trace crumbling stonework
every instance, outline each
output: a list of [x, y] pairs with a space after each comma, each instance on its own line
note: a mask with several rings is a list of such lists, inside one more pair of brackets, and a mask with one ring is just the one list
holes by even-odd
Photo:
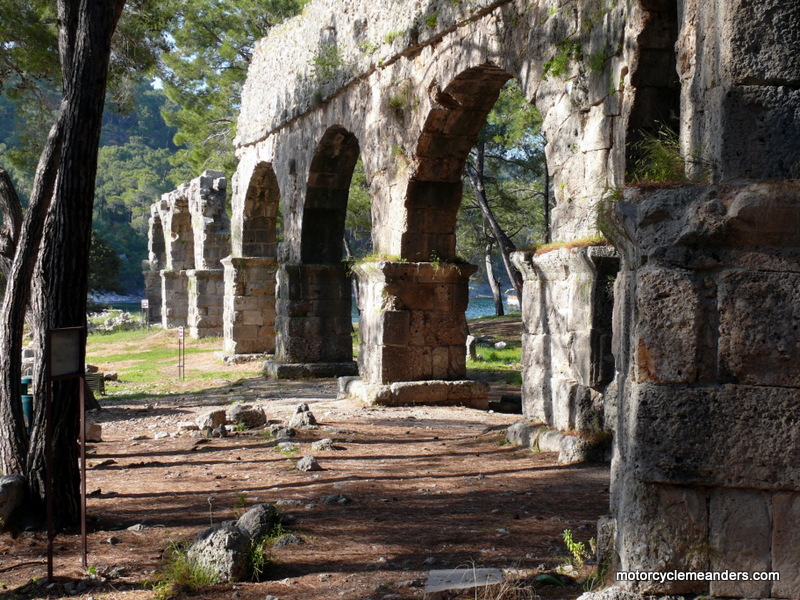
[[221, 172], [205, 171], [201, 176], [165, 195], [151, 207], [149, 238], [149, 261], [145, 261], [145, 290], [150, 306], [150, 320], [160, 316], [165, 328], [187, 327], [192, 337], [220, 336], [223, 332], [223, 311], [224, 283], [221, 259], [229, 254], [230, 227], [225, 209], [226, 179]]
[[[232, 186], [233, 223], [231, 257], [225, 260], [226, 350], [237, 353], [276, 351], [267, 369], [274, 376], [342, 375], [355, 370], [350, 351], [350, 286], [341, 255], [348, 186], [358, 157], [362, 158], [371, 195], [375, 257], [356, 266], [361, 326], [358, 379], [343, 379], [342, 389], [385, 404], [449, 401], [478, 405], [484, 389], [464, 379], [465, 307], [470, 266], [458, 261], [454, 231], [466, 157], [506, 81], [514, 77], [542, 115], [548, 165], [554, 183], [553, 238], [566, 246], [545, 254], [518, 252], [514, 261], [524, 272], [524, 403], [526, 415], [554, 428], [614, 432], [611, 517], [603, 522], [603, 548], [617, 570], [781, 570], [781, 582], [627, 582], [621, 592], [788, 598], [800, 598], [797, 532], [800, 527], [800, 453], [795, 416], [800, 388], [797, 293], [800, 274], [800, 170], [800, 4], [778, 0], [656, 0], [561, 2], [554, 0], [410, 0], [406, 2], [311, 0], [302, 15], [283, 24], [256, 45], [244, 93], [236, 143], [240, 161]], [[161, 271], [164, 324], [188, 318], [165, 299], [179, 297], [194, 266], [180, 261], [187, 210], [175, 196], [152, 222], [164, 230], [165, 256], [151, 243], [151, 269]], [[640, 141], [663, 129], [678, 131], [688, 177], [664, 185], [623, 188], [644, 155]], [[602, 225], [615, 247], [584, 247]], [[282, 216], [282, 242], [275, 239], [278, 209]]]

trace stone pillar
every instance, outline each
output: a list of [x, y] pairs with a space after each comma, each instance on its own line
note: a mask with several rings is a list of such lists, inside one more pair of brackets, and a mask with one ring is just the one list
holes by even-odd
[[329, 377], [356, 374], [357, 366], [353, 360], [351, 283], [344, 264], [282, 264], [277, 272], [276, 301], [277, 312], [276, 323], [276, 358], [265, 363], [265, 374], [278, 378]]
[[189, 335], [194, 338], [213, 337], [221, 337], [223, 333], [224, 283], [224, 272], [220, 269], [208, 270], [187, 270], [188, 286], [188, 304], [187, 325], [189, 329]]
[[629, 190], [614, 210], [616, 242], [624, 260], [616, 288], [615, 347], [620, 373], [619, 406], [612, 471], [612, 510], [616, 525], [616, 551], [621, 571], [780, 571], [780, 581], [644, 582], [626, 584], [632, 591], [663, 594], [690, 594], [745, 598], [800, 598], [800, 553], [797, 549], [800, 527], [800, 439], [797, 422], [800, 393], [800, 191], [798, 182], [776, 182], [653, 190]]
[[275, 287], [277, 264], [275, 258], [259, 258], [251, 257], [239, 258], [229, 257], [222, 260], [224, 268], [225, 301], [224, 312], [224, 353], [229, 356], [273, 353], [275, 349]]
[[527, 417], [563, 431], [572, 430], [589, 433], [599, 433], [604, 430], [604, 398], [607, 387], [614, 378], [614, 360], [611, 350], [613, 295], [613, 283], [619, 268], [619, 259], [611, 246], [593, 246], [556, 249], [538, 256], [532, 251], [516, 252], [513, 256], [514, 263], [524, 275], [522, 310], [524, 330], [522, 338], [523, 358], [523, 413]]
[[150, 261], [143, 261], [143, 273], [145, 289], [145, 297], [148, 301], [149, 306], [148, 311], [148, 318], [149, 322], [161, 322], [162, 316], [162, 280], [160, 271], [154, 270], [150, 270]]
[[172, 270], [168, 269], [160, 271], [162, 290], [161, 294], [162, 302], [161, 312], [162, 320], [162, 326], [166, 329], [171, 328], [184, 327], [188, 326], [188, 306], [189, 292], [188, 287], [189, 279], [187, 270]]
[[359, 396], [367, 402], [391, 405], [412, 404], [462, 404], [480, 407], [486, 407], [487, 385], [466, 380], [466, 364], [465, 345], [468, 332], [465, 314], [468, 302], [468, 279], [477, 268], [469, 264], [371, 262], [358, 265], [355, 269], [358, 279], [361, 341], [359, 351], [361, 381], [343, 382], [346, 392]]

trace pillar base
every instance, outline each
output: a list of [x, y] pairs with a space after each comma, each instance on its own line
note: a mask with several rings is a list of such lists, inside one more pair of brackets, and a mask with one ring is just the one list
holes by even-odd
[[441, 406], [464, 406], [484, 410], [488, 410], [488, 399], [489, 385], [482, 382], [463, 380], [450, 381], [440, 380], [397, 382], [386, 385], [371, 383], [355, 377], [340, 377], [339, 382], [339, 397], [354, 397], [369, 405], [396, 406], [430, 405]]
[[358, 373], [358, 366], [355, 361], [312, 363], [283, 363], [272, 360], [268, 360], [264, 363], [262, 374], [267, 377], [274, 379], [302, 379], [329, 378], [342, 376], [355, 375]]

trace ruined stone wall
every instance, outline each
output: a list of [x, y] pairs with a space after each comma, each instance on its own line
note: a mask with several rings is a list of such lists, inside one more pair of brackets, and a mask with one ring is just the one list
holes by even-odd
[[162, 196], [161, 200], [152, 206], [149, 227], [149, 260], [144, 263], [145, 290], [150, 306], [150, 319], [160, 317], [164, 328], [188, 327], [191, 337], [221, 336], [223, 332], [223, 313], [224, 283], [221, 259], [230, 254], [230, 228], [225, 206], [227, 184], [223, 172], [205, 171], [201, 176]]
[[[796, 410], [799, 391], [796, 299], [800, 230], [797, 178], [800, 161], [800, 60], [800, 4], [778, 0], [657, 0], [561, 2], [423, 0], [395, 2], [313, 0], [300, 15], [258, 43], [244, 92], [236, 145], [241, 164], [233, 178], [234, 257], [271, 254], [274, 243], [251, 232], [269, 230], [278, 203], [283, 216], [283, 242], [276, 251], [276, 368], [310, 362], [300, 373], [344, 373], [349, 294], [337, 244], [354, 157], [362, 157], [371, 193], [376, 260], [356, 266], [364, 342], [359, 359], [363, 387], [388, 404], [422, 396], [431, 401], [468, 397], [463, 364], [450, 353], [467, 333], [462, 308], [467, 278], [457, 274], [454, 231], [464, 160], [503, 84], [513, 76], [543, 115], [548, 164], [554, 180], [553, 238], [570, 246], [540, 256], [522, 252], [515, 259], [527, 276], [523, 296], [525, 414], [559, 428], [614, 429], [611, 516], [602, 530], [611, 534], [611, 566], [624, 570], [781, 570], [780, 583], [627, 584], [629, 591], [742, 597], [800, 598], [795, 532], [800, 528]], [[688, 175], [703, 179], [702, 186], [678, 179], [662, 188], [622, 189], [643, 155], [638, 142], [664, 127], [678, 129]], [[586, 246], [585, 237], [597, 233], [599, 217], [620, 255], [611, 328], [608, 289], [616, 269], [614, 251]], [[608, 346], [614, 349], [616, 376], [613, 383]]]

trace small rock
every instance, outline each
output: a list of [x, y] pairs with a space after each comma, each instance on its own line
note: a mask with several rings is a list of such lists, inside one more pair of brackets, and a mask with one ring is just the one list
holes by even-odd
[[87, 442], [102, 442], [102, 427], [100, 424], [87, 421], [85, 427], [85, 436]]
[[130, 438], [131, 441], [140, 441], [149, 439], [147, 435], [139, 434], [141, 435], [137, 435]]
[[153, 439], [157, 439], [155, 440], [161, 439], [170, 438], [170, 433], [161, 431], [154, 434]]
[[269, 534], [272, 529], [281, 521], [280, 515], [273, 504], [266, 503], [262, 503], [251, 508], [240, 517], [235, 525], [253, 540], [257, 540]]
[[500, 350], [504, 349], [507, 347], [507, 343], [503, 341], [499, 341], [494, 344], [494, 348]]
[[109, 545], [116, 545], [120, 543], [120, 539], [114, 536], [110, 536], [106, 541]]
[[281, 442], [277, 444], [278, 451], [279, 450], [282, 452], [292, 452], [296, 451], [300, 447], [296, 444], [291, 442]]
[[334, 449], [333, 444], [333, 440], [329, 438], [326, 438], [316, 441], [311, 444], [311, 449], [314, 451], [329, 451]]
[[149, 528], [148, 525], [142, 523], [138, 523], [127, 528], [127, 530], [132, 531], [141, 531]]
[[104, 373], [104, 380], [107, 381], [117, 381], [118, 379], [118, 374], [119, 373], [115, 372]]
[[319, 471], [323, 469], [319, 464], [317, 460], [312, 456], [305, 456], [299, 460], [295, 466], [297, 470], [302, 471]]
[[223, 438], [227, 437], [228, 433], [227, 427], [223, 424], [222, 424], [212, 430], [211, 433], [212, 437], [219, 438]]
[[320, 497], [320, 502], [328, 505], [338, 504], [343, 505], [352, 503], [352, 499], [347, 496], [343, 494], [331, 494]]
[[255, 407], [245, 404], [236, 404], [227, 410], [227, 421], [235, 425], [240, 425], [250, 429], [263, 426], [266, 422], [266, 416], [263, 410], [259, 407]]
[[225, 424], [226, 420], [226, 411], [218, 409], [205, 412], [198, 417], [195, 422], [200, 430], [207, 429], [205, 428], [215, 429]]
[[306, 403], [301, 403], [296, 407], [295, 412], [289, 423], [289, 427], [294, 428], [308, 427], [317, 425], [316, 419]]
[[179, 430], [186, 431], [199, 431], [199, 427], [197, 426], [195, 422], [189, 421], [181, 421], [177, 423]]
[[433, 557], [428, 557], [423, 561], [423, 565], [430, 566], [436, 564], [437, 560]]
[[296, 535], [291, 533], [282, 536], [275, 541], [274, 547], [281, 547], [289, 545], [300, 545], [306, 543], [303, 539]]

